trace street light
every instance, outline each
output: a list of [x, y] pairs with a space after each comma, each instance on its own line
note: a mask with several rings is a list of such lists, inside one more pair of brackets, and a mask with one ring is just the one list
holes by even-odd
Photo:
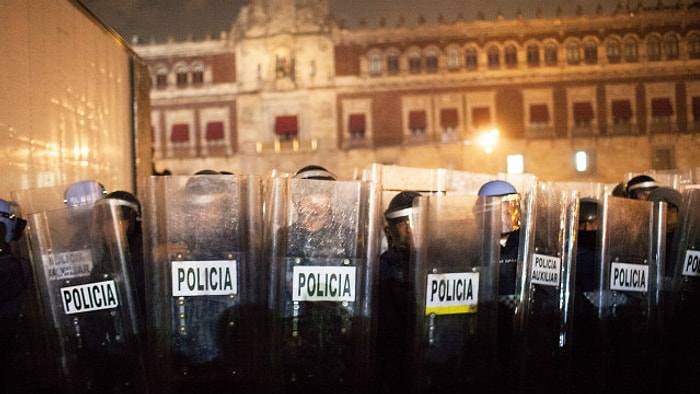
[[484, 132], [479, 136], [477, 140], [477, 144], [482, 147], [487, 154], [491, 154], [494, 147], [497, 143], [499, 132], [499, 130], [494, 128], [494, 129]]

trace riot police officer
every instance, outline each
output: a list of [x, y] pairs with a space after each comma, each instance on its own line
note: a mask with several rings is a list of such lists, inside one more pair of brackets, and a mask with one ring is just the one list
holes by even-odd
[[7, 389], [20, 384], [13, 376], [17, 365], [17, 358], [22, 350], [18, 338], [21, 334], [21, 317], [23, 300], [29, 284], [31, 275], [28, 262], [17, 254], [13, 252], [11, 243], [19, 239], [27, 222], [15, 215], [10, 202], [0, 199], [0, 346], [2, 350], [0, 357], [0, 374], [3, 382], [3, 386]]
[[402, 191], [393, 197], [384, 213], [386, 224], [385, 231], [389, 248], [381, 254], [380, 259], [378, 302], [378, 352], [381, 387], [382, 392], [403, 392], [407, 390], [410, 380], [407, 375], [411, 354], [409, 331], [415, 314], [415, 307], [409, 283], [409, 265], [412, 242], [411, 222], [410, 218], [413, 200], [421, 194], [414, 191]]
[[646, 200], [649, 194], [655, 189], [659, 187], [659, 185], [655, 180], [655, 179], [647, 175], [639, 175], [632, 178], [627, 182], [626, 189], [626, 194], [628, 198], [643, 200]]

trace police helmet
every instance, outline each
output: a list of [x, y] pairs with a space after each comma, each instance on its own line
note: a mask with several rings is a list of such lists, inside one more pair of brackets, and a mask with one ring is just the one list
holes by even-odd
[[388, 207], [385, 211], [384, 215], [387, 220], [396, 219], [406, 217], [408, 217], [411, 213], [413, 201], [416, 197], [421, 196], [421, 194], [417, 192], [413, 191], [402, 191], [393, 197]]
[[119, 190], [108, 193], [104, 198], [109, 199], [119, 200], [119, 204], [124, 207], [132, 211], [136, 220], [141, 220], [141, 208], [140, 203], [136, 197], [131, 193], [126, 191]]
[[494, 180], [485, 183], [481, 187], [478, 192], [478, 196], [484, 197], [493, 196], [506, 196], [512, 194], [517, 194], [517, 191], [513, 185], [508, 182], [501, 180]]
[[6, 200], [0, 199], [0, 223], [5, 227], [4, 242], [9, 243], [13, 240], [19, 240], [27, 222], [14, 214], [10, 203]]
[[668, 187], [658, 187], [651, 191], [651, 193], [647, 196], [647, 200], [656, 202], [663, 201], [672, 206], [678, 209], [680, 209], [682, 201], [682, 194], [675, 189]]
[[69, 207], [77, 207], [92, 204], [106, 195], [106, 191], [103, 185], [93, 180], [82, 180], [84, 181], [79, 181], [72, 184], [67, 188], [64, 194], [64, 203]]
[[658, 184], [652, 177], [645, 175], [639, 175], [634, 177], [627, 182], [626, 190], [626, 194], [630, 197], [634, 197], [635, 193], [642, 191], [650, 191], [660, 186]]
[[337, 180], [337, 177], [322, 166], [314, 165], [308, 165], [298, 170], [293, 176], [293, 178], [298, 179], [304, 179], [327, 180]]
[[593, 198], [580, 198], [579, 214], [578, 223], [581, 224], [593, 221], [597, 219], [598, 207], [598, 201]]

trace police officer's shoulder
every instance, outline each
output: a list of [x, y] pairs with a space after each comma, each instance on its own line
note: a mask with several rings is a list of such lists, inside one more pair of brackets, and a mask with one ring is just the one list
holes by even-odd
[[676, 208], [680, 208], [682, 201], [682, 194], [678, 190], [668, 187], [658, 187], [651, 191], [647, 198], [648, 201], [660, 202], [663, 201]]

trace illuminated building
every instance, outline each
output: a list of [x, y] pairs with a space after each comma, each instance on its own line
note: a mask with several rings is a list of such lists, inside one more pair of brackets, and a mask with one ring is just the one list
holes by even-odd
[[[330, 17], [327, 1], [256, 0], [242, 8], [229, 33], [201, 41], [134, 44], [135, 51], [150, 65], [153, 76], [151, 99], [156, 164], [177, 174], [210, 168], [246, 173], [266, 174], [273, 170], [291, 171], [311, 162], [324, 165], [345, 177], [373, 162], [421, 167], [437, 167], [485, 173], [506, 172], [506, 162], [519, 158], [524, 171], [548, 180], [592, 179], [615, 183], [628, 171], [700, 168], [700, 145], [697, 134], [700, 129], [700, 8], [683, 4], [631, 9], [619, 5], [612, 14], [542, 16], [486, 19], [443, 18], [433, 24], [421, 19], [412, 24], [383, 22], [372, 28], [345, 29]], [[479, 143], [482, 133], [497, 129], [499, 136], [486, 146]], [[580, 168], [582, 154], [590, 165]]]

